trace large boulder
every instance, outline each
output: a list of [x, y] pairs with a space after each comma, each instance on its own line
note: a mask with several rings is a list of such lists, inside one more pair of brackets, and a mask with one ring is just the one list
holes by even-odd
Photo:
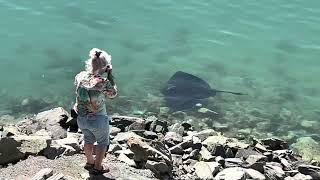
[[62, 108], [58, 107], [50, 110], [38, 113], [36, 116], [30, 119], [26, 119], [18, 123], [17, 126], [20, 132], [24, 133], [28, 135], [33, 134], [38, 131], [42, 129], [46, 129], [46, 130], [50, 135], [52, 139], [61, 139], [67, 137], [66, 124], [67, 119], [68, 120], [69, 116], [68, 112]]
[[4, 165], [10, 163], [16, 162], [24, 158], [29, 155], [36, 155], [38, 154], [48, 147], [51, 142], [51, 138], [49, 137], [38, 136], [16, 135], [16, 136], [1, 138], [0, 141], [0, 165]]

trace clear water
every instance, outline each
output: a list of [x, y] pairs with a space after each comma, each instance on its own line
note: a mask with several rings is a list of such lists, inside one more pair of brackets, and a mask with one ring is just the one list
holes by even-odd
[[[117, 109], [122, 109], [121, 105], [126, 105], [125, 109], [129, 111], [140, 110], [147, 110], [146, 98], [162, 97], [159, 90], [175, 71], [182, 70], [196, 75], [206, 80], [215, 88], [246, 92], [250, 95], [242, 98], [223, 94], [213, 99], [210, 108], [218, 107], [224, 116], [219, 118], [220, 123], [230, 123], [239, 128], [254, 128], [265, 121], [274, 123], [282, 129], [266, 128], [265, 133], [279, 133], [284, 136], [290, 131], [314, 134], [320, 129], [301, 127], [300, 121], [307, 120], [320, 123], [319, 115], [320, 93], [319, 75], [320, 69], [320, 0], [265, 0], [221, 1], [197, 0], [171, 1], [167, 0], [155, 1], [142, 0], [136, 1], [105, 1], [101, 0], [89, 1], [67, 1], [63, 0], [45, 1], [0, 0], [0, 37], [2, 45], [0, 49], [0, 109], [3, 114], [31, 113], [34, 109], [19, 109], [18, 106], [27, 98], [48, 101], [50, 106], [63, 106], [67, 108], [71, 105], [74, 98], [73, 78], [75, 74], [82, 70], [90, 48], [95, 47], [107, 50], [112, 56], [115, 76], [122, 96], [117, 100]], [[265, 117], [252, 113], [256, 109], [268, 116]], [[287, 118], [277, 118], [285, 113], [289, 114]], [[131, 102], [131, 107], [127, 108], [127, 100]], [[253, 118], [252, 122], [247, 119]], [[233, 114], [232, 118], [228, 114]]]

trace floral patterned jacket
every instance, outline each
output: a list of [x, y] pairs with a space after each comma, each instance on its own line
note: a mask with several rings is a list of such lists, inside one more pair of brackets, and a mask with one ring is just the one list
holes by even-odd
[[113, 86], [109, 80], [100, 75], [95, 75], [85, 71], [83, 71], [75, 76], [76, 94], [76, 103], [74, 107], [75, 111], [77, 112], [79, 116], [84, 116], [90, 114], [106, 114], [106, 97], [113, 98], [117, 95], [117, 90], [116, 86]]

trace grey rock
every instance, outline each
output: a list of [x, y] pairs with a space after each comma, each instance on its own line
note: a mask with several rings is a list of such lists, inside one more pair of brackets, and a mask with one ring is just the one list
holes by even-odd
[[234, 158], [235, 156], [232, 150], [230, 149], [232, 148], [227, 147], [225, 153], [226, 158]]
[[245, 159], [247, 159], [249, 155], [258, 155], [261, 153], [257, 153], [259, 152], [253, 150], [252, 148], [247, 148], [249, 149], [238, 149], [238, 150], [235, 156], [237, 158], [241, 158], [241, 157]]
[[38, 131], [42, 129], [46, 129], [53, 139], [59, 139], [67, 137], [66, 124], [66, 122], [69, 116], [68, 112], [63, 109], [63, 108], [59, 107], [50, 110], [38, 113], [34, 118], [30, 119], [26, 119], [16, 124], [19, 129], [19, 131], [28, 135], [33, 134]]
[[287, 171], [293, 170], [292, 165], [284, 158], [280, 158], [280, 162], [283, 167], [284, 170]]
[[125, 116], [112, 116], [111, 118], [111, 122], [110, 124], [114, 127], [120, 128], [122, 132], [124, 132], [128, 126], [135, 122], [143, 122], [145, 121], [141, 118]]
[[120, 154], [124, 154], [131, 159], [133, 158], [134, 154], [130, 149], [125, 149], [123, 150], [118, 150], [113, 153], [117, 156], [119, 156]]
[[52, 176], [45, 180], [64, 180], [67, 178], [61, 173], [56, 173], [52, 175]]
[[170, 167], [164, 162], [157, 162], [149, 160], [146, 163], [145, 167], [148, 169], [149, 169], [159, 177], [163, 177], [164, 174], [168, 174], [168, 176], [171, 172], [171, 167]]
[[191, 147], [189, 148], [188, 148], [183, 151], [185, 155], [186, 154], [190, 154], [193, 150], [193, 148]]
[[226, 158], [225, 161], [225, 166], [226, 168], [235, 167], [240, 167], [243, 163], [244, 165], [244, 161], [242, 159], [238, 158]]
[[227, 168], [218, 173], [215, 177], [215, 180], [246, 180], [247, 178], [247, 176], [245, 170], [242, 168], [237, 167], [233, 167], [231, 168]]
[[191, 159], [186, 159], [188, 160], [183, 161], [183, 164], [186, 164], [192, 166], [194, 165], [199, 161]]
[[[166, 121], [156, 120], [154, 122], [153, 120], [150, 124], [150, 128], [148, 130], [158, 133], [166, 134], [164, 133], [168, 132], [168, 123]], [[148, 127], [148, 124], [147, 125]]]
[[188, 131], [192, 130], [192, 125], [191, 124], [187, 122], [183, 122], [181, 125], [184, 129], [184, 131]]
[[158, 141], [152, 141], [150, 145], [136, 138], [130, 138], [127, 143], [130, 149], [134, 154], [134, 159], [138, 167], [140, 164], [137, 164], [138, 161], [142, 164], [141, 165], [145, 164], [145, 163], [147, 159], [158, 160], [164, 161], [171, 170], [172, 168], [172, 159], [170, 151], [166, 148], [164, 144]]
[[114, 127], [112, 125], [110, 132], [111, 137], [112, 136], [115, 136], [122, 131], [121, 130], [120, 128]]
[[284, 180], [312, 180], [313, 179], [310, 175], [306, 175], [299, 173], [297, 174], [292, 177], [289, 176], [289, 177], [284, 178]]
[[277, 166], [272, 166], [274, 165], [266, 164], [268, 165], [264, 166], [264, 170], [266, 178], [269, 179], [273, 180], [273, 179], [277, 180], [280, 179], [278, 180], [284, 179], [285, 175], [285, 174], [281, 167]]
[[53, 170], [50, 168], [45, 168], [43, 169], [42, 169], [31, 178], [31, 180], [44, 180], [48, 178], [53, 175]]
[[289, 148], [288, 143], [287, 143], [284, 141], [280, 139], [274, 138], [269, 138], [265, 139], [261, 140], [261, 141], [266, 148], [273, 151], [276, 150], [288, 149]]
[[131, 138], [135, 138], [142, 139], [144, 138], [131, 131], [127, 132], [123, 132], [119, 133], [114, 137], [113, 141], [117, 142], [121, 144], [125, 143]]
[[316, 166], [308, 165], [301, 165], [298, 167], [298, 171], [303, 174], [305, 175], [309, 175], [314, 179], [320, 179], [320, 167]]
[[164, 138], [164, 142], [170, 147], [174, 146], [173, 145], [181, 143], [183, 140], [182, 136], [179, 134], [175, 132], [167, 132]]
[[255, 180], [265, 180], [266, 178], [263, 174], [258, 171], [257, 171], [253, 169], [244, 169], [245, 172], [248, 178], [251, 178]]
[[196, 170], [192, 167], [187, 165], [184, 165], [182, 166], [184, 171], [191, 174], [192, 173]]
[[179, 145], [174, 146], [170, 148], [169, 147], [169, 151], [173, 154], [177, 154], [180, 155], [184, 154], [184, 151], [182, 147], [180, 146], [182, 145], [177, 144]]
[[267, 157], [262, 155], [249, 155], [247, 159], [246, 158], [246, 162], [249, 164], [244, 166], [249, 167], [262, 173], [264, 172], [264, 166], [266, 165]]
[[225, 166], [225, 159], [223, 157], [219, 156], [218, 155], [215, 159], [215, 162], [217, 162], [223, 166]]
[[221, 164], [220, 164], [216, 162], [206, 162], [209, 167], [210, 167], [211, 171], [211, 172], [213, 175], [214, 176], [218, 173], [221, 168]]
[[126, 131], [137, 130], [145, 130], [146, 124], [144, 120], [139, 120], [141, 121], [136, 121], [129, 125], [126, 129]]
[[141, 130], [134, 130], [130, 131], [133, 132], [142, 137], [143, 137], [147, 139], [152, 139], [150, 140], [158, 139], [158, 137], [157, 133], [151, 131]]
[[168, 128], [169, 132], [174, 132], [180, 135], [181, 136], [183, 136], [185, 129], [183, 126], [178, 123], [174, 123], [176, 124], [173, 124]]
[[226, 157], [226, 154], [224, 146], [220, 144], [213, 144], [215, 145], [210, 145], [212, 146], [207, 147], [209, 151], [210, 151], [213, 156], [217, 156]]
[[210, 136], [216, 136], [220, 134], [216, 131], [212, 129], [205, 129], [207, 130], [203, 130], [199, 132], [197, 132], [194, 134], [193, 135], [199, 138], [200, 138], [201, 141], [203, 141], [209, 137]]
[[40, 136], [34, 136], [18, 135], [16, 136], [8, 137], [0, 139], [0, 165], [4, 165], [13, 162], [15, 162], [23, 158], [27, 155], [34, 155], [38, 154], [46, 148], [47, 148], [50, 143], [51, 143], [51, 139], [49, 137], [47, 138]]
[[190, 160], [191, 159], [198, 160], [200, 159], [200, 152], [199, 154], [200, 150], [198, 149], [194, 149], [189, 155]]
[[249, 155], [247, 159], [245, 160], [250, 164], [252, 164], [258, 162], [266, 162], [267, 161], [267, 157], [262, 155]]
[[115, 153], [117, 151], [122, 150], [122, 146], [119, 144], [110, 144], [109, 147], [108, 152]]
[[77, 153], [79, 151], [75, 150], [72, 146], [67, 145], [59, 144], [55, 142], [51, 144], [50, 147], [46, 148], [43, 152], [43, 155], [49, 159], [55, 159], [64, 156], [71, 156]]
[[200, 150], [202, 146], [201, 139], [196, 136], [193, 136], [192, 139], [192, 144], [193, 142], [192, 147], [194, 149], [199, 149]]
[[208, 149], [203, 146], [200, 151], [199, 153], [200, 155], [200, 160], [205, 161], [213, 161], [214, 159], [214, 158], [211, 154], [208, 150], [206, 150]]
[[122, 153], [120, 153], [119, 157], [118, 155], [118, 160], [127, 164], [130, 166], [135, 167], [136, 165], [134, 161], [134, 160], [131, 159], [124, 154]]

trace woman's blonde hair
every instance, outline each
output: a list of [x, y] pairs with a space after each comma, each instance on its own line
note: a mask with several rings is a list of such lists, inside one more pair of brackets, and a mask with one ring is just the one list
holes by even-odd
[[108, 66], [111, 68], [112, 68], [111, 61], [111, 55], [110, 55], [105, 51], [101, 50], [97, 48], [94, 48], [89, 51], [89, 56], [90, 58], [84, 63], [86, 64], [85, 69], [87, 72], [91, 72], [92, 73], [99, 68], [103, 68], [104, 66]]

